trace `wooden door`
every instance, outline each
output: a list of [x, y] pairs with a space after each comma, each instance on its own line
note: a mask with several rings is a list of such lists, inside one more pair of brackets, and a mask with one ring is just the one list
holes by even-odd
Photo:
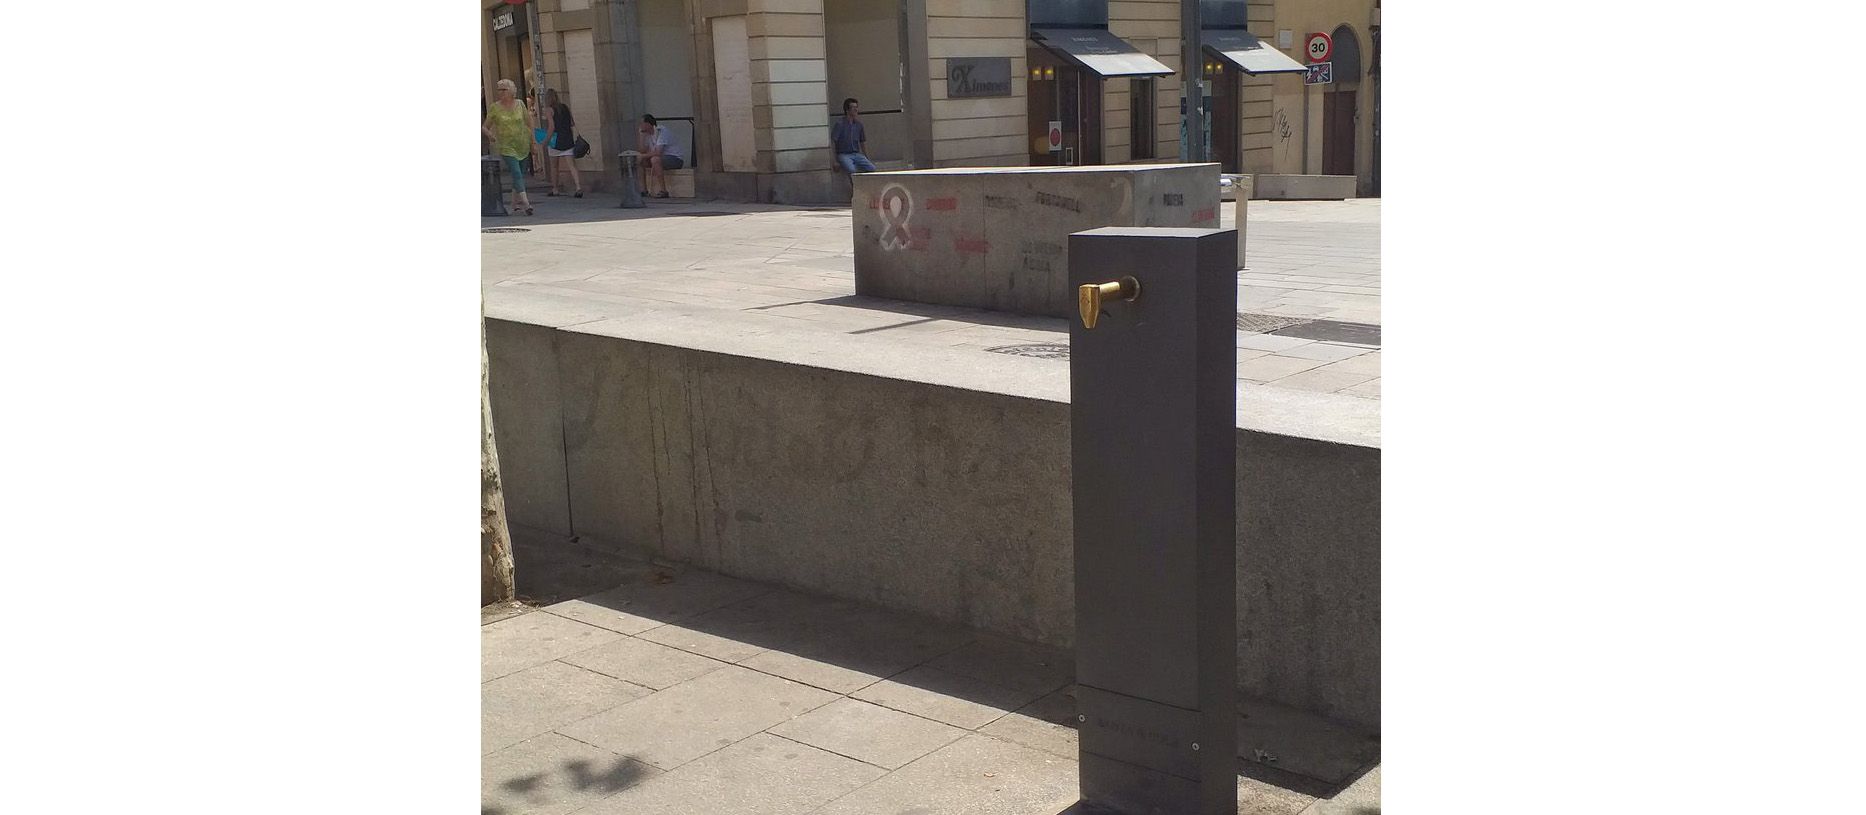
[[[1241, 173], [1241, 137], [1242, 73], [1222, 65], [1212, 77], [1212, 107], [1209, 118], [1212, 137], [1209, 147], [1212, 160], [1221, 164], [1224, 173]], [[1198, 159], [1185, 159], [1192, 162]]]
[[1102, 115], [1103, 101], [1103, 78], [1087, 71], [1078, 71], [1077, 94], [1077, 149], [1076, 163], [1080, 165], [1100, 165], [1104, 161], [1102, 148], [1105, 127]]
[[1354, 175], [1357, 98], [1356, 90], [1339, 90], [1324, 94], [1323, 153], [1323, 173], [1331, 175]]

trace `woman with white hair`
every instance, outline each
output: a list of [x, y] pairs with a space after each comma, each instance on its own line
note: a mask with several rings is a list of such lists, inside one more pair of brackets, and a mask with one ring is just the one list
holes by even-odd
[[534, 213], [526, 193], [524, 177], [520, 162], [531, 154], [534, 126], [533, 119], [528, 109], [518, 101], [516, 85], [511, 79], [501, 79], [496, 83], [498, 98], [489, 108], [481, 130], [493, 144], [493, 151], [499, 155], [512, 178], [512, 209], [516, 212], [522, 210], [527, 216]]

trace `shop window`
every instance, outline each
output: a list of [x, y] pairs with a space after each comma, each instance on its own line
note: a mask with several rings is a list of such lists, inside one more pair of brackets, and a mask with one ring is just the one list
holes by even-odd
[[1133, 160], [1154, 159], [1155, 155], [1157, 137], [1155, 126], [1157, 111], [1155, 92], [1156, 80], [1150, 77], [1131, 79], [1130, 94], [1130, 155]]

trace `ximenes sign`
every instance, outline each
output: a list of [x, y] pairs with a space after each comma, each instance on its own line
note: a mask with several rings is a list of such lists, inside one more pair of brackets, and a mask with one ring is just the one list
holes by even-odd
[[1012, 95], [1010, 67], [1010, 57], [986, 57], [982, 58], [948, 58], [948, 98], [996, 97]]

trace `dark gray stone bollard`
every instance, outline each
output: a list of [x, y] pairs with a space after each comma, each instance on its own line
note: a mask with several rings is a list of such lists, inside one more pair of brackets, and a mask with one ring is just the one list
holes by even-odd
[[1080, 739], [1080, 813], [1236, 815], [1236, 436], [1235, 312], [1238, 239], [1233, 229], [1107, 227], [1069, 235], [1069, 283], [1080, 307], [1071, 327], [1071, 425], [1078, 724]]
[[503, 205], [503, 184], [501, 178], [502, 161], [498, 156], [482, 156], [482, 217], [503, 216], [508, 215]]

